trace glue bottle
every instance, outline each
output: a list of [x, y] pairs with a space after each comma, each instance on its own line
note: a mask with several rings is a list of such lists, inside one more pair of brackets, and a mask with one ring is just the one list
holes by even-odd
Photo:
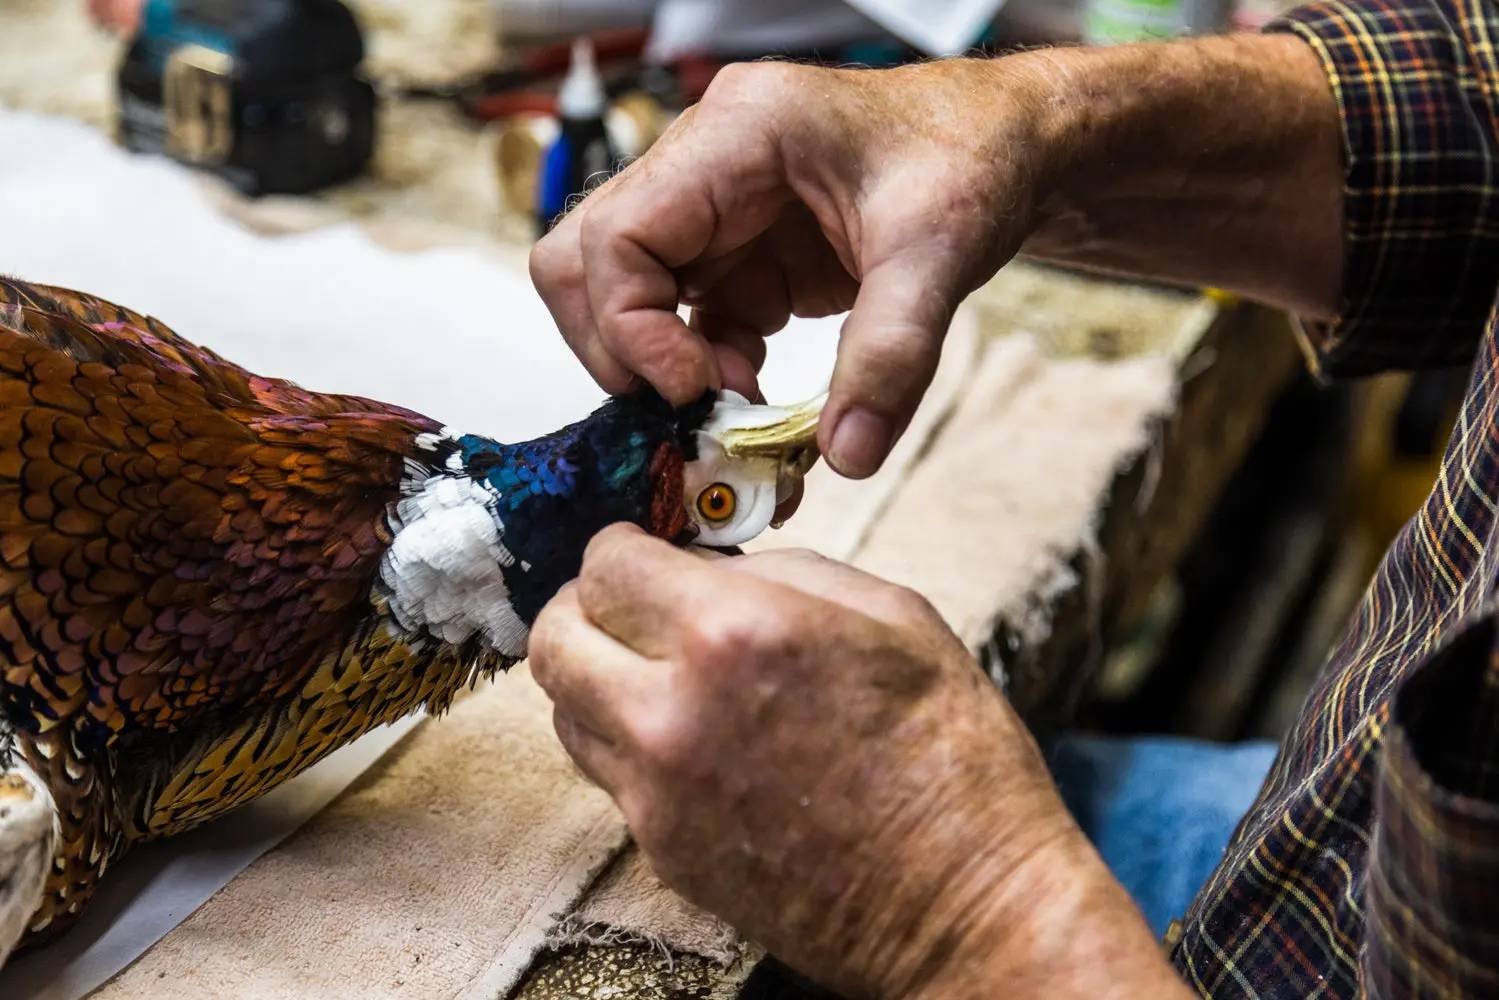
[[585, 194], [592, 184], [601, 183], [615, 169], [619, 158], [611, 142], [606, 124], [608, 101], [602, 79], [598, 71], [591, 42], [585, 36], [574, 41], [570, 67], [558, 94], [557, 108], [560, 128], [556, 139], [547, 151], [542, 166], [537, 206], [539, 231], [543, 236], [566, 211], [574, 198]]

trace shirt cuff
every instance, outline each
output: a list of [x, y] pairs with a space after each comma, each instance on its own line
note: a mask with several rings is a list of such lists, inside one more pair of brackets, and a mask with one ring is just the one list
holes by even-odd
[[1331, 378], [1470, 363], [1488, 320], [1499, 281], [1499, 182], [1495, 180], [1495, 124], [1483, 95], [1480, 74], [1494, 70], [1493, 52], [1466, 49], [1459, 28], [1482, 20], [1485, 33], [1499, 24], [1481, 0], [1323, 0], [1293, 9], [1265, 30], [1294, 33], [1307, 42], [1320, 57], [1334, 94], [1342, 123], [1346, 168], [1344, 192], [1345, 256], [1342, 301], [1336, 320], [1302, 323], [1314, 371]]

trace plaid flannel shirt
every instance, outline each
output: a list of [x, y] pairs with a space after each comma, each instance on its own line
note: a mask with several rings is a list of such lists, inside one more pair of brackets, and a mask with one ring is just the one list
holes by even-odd
[[1316, 367], [1331, 376], [1476, 362], [1461, 414], [1430, 497], [1392, 545], [1218, 869], [1169, 939], [1171, 957], [1184, 978], [1207, 998], [1499, 998], [1499, 649], [1493, 596], [1499, 570], [1499, 348], [1495, 331], [1499, 261], [1499, 10], [1483, 0], [1324, 0], [1290, 11], [1269, 30], [1296, 32], [1319, 53], [1339, 104], [1347, 153], [1345, 298], [1336, 322], [1304, 327]]

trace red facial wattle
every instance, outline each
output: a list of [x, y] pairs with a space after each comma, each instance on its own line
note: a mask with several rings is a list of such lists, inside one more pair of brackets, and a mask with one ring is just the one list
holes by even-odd
[[651, 478], [653, 485], [650, 516], [650, 531], [655, 536], [671, 542], [677, 539], [688, 529], [688, 516], [684, 500], [684, 458], [680, 449], [670, 441], [660, 445], [652, 461]]

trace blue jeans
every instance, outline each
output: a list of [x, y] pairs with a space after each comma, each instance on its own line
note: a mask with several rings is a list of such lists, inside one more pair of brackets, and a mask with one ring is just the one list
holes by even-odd
[[1049, 755], [1053, 773], [1065, 803], [1111, 870], [1133, 897], [1158, 937], [1173, 920], [1181, 917], [1217, 865], [1236, 826], [1252, 804], [1275, 757], [1276, 744], [1259, 742], [1228, 745], [1168, 737], [1109, 737], [1070, 735], [1058, 738]]

